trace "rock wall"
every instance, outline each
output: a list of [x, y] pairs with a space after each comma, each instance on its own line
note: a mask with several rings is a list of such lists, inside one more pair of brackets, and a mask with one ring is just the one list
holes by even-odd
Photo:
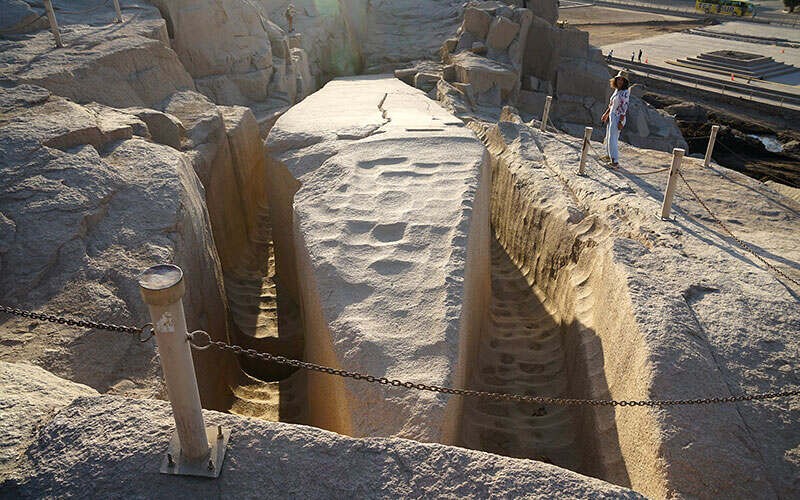
[[[54, 313], [67, 312], [105, 322], [140, 325], [147, 322], [148, 314], [138, 292], [137, 275], [151, 265], [167, 261], [180, 265], [186, 273], [187, 293], [184, 301], [189, 329], [206, 329], [214, 338], [227, 340], [227, 315], [219, 262], [208, 219], [202, 187], [188, 158], [172, 147], [153, 142], [148, 125], [132, 111], [115, 110], [100, 105], [82, 106], [52, 95], [43, 88], [24, 85], [0, 91], [4, 120], [0, 128], [0, 146], [4, 160], [0, 180], [0, 219], [4, 225], [0, 255], [2, 303]], [[1, 353], [5, 360], [26, 359], [100, 391], [152, 397], [163, 395], [158, 378], [159, 371], [153, 343], [140, 344], [130, 335], [75, 328], [55, 328], [50, 324], [16, 318], [6, 320], [0, 330], [8, 348]], [[212, 408], [226, 408], [236, 360], [206, 351], [194, 359], [205, 406]]]
[[[564, 343], [570, 380], [569, 393], [577, 397], [607, 399], [683, 399], [797, 387], [785, 361], [796, 358], [795, 340], [787, 340], [781, 332], [798, 320], [793, 308], [794, 295], [769, 272], [739, 258], [739, 251], [724, 241], [712, 226], [683, 222], [683, 215], [667, 223], [658, 218], [663, 182], [634, 177], [619, 177], [590, 165], [588, 176], [575, 175], [581, 141], [541, 134], [517, 120], [479, 129], [492, 155], [494, 180], [492, 222], [498, 237], [534, 289], [552, 305], [565, 328]], [[652, 497], [689, 496], [741, 497], [762, 491], [764, 496], [791, 497], [796, 494], [795, 430], [791, 430], [796, 408], [778, 400], [770, 403], [659, 408], [587, 408], [579, 412], [583, 464], [578, 471], [621, 484]], [[775, 240], [794, 239], [796, 220], [773, 192], [742, 176], [722, 169], [689, 169], [685, 174], [705, 199], [715, 195], [715, 210], [730, 212], [746, 198], [747, 209], [737, 214], [745, 239], [791, 259], [797, 252]], [[668, 154], [626, 149], [627, 161], [642, 171], [668, 164]], [[680, 195], [676, 203], [691, 221], [702, 220], [702, 208]], [[728, 179], [749, 186], [719, 199], [718, 185]]]

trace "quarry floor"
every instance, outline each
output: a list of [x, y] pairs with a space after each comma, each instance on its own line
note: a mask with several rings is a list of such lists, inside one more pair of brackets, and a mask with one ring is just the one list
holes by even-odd
[[566, 21], [572, 26], [589, 33], [590, 43], [598, 47], [630, 41], [668, 33], [684, 31], [691, 28], [704, 26], [704, 21], [695, 19], [644, 12], [596, 6], [586, 6], [560, 10], [559, 21]]

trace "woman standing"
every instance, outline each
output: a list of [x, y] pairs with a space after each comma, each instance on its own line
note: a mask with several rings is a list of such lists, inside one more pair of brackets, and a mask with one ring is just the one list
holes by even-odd
[[612, 167], [617, 167], [619, 164], [619, 159], [618, 142], [620, 133], [625, 124], [627, 115], [630, 96], [630, 84], [627, 72], [621, 70], [616, 76], [609, 81], [610, 86], [614, 91], [610, 99], [609, 106], [602, 118], [602, 122], [607, 124], [607, 128], [605, 141], [606, 149]]

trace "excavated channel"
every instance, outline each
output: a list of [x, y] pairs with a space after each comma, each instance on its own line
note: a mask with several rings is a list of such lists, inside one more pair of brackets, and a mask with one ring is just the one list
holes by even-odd
[[[534, 396], [563, 396], [567, 391], [568, 383], [563, 342], [563, 327], [551, 311], [552, 306], [533, 292], [525, 278], [497, 240], [493, 237], [491, 249], [491, 282], [492, 290], [488, 322], [480, 335], [476, 364], [472, 371], [471, 387], [478, 390], [522, 394]], [[574, 419], [570, 409], [501, 401], [472, 399], [465, 401], [462, 428], [462, 443], [468, 447], [519, 458], [531, 458], [574, 470], [580, 466], [580, 453]]]
[[[225, 286], [229, 307], [232, 334], [238, 344], [259, 351], [301, 359], [303, 352], [303, 334], [298, 305], [290, 293], [284, 293], [278, 277], [273, 240], [273, 223], [268, 202], [258, 206], [258, 225], [252, 233], [249, 246], [243, 254], [237, 267], [225, 273]], [[274, 421], [300, 423], [304, 421], [305, 407], [304, 374], [288, 367], [272, 363], [240, 357], [242, 372], [236, 386], [232, 388], [234, 399], [230, 409], [231, 413]]]

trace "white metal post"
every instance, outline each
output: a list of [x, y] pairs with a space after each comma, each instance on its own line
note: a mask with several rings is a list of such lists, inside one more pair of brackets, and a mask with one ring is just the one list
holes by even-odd
[[542, 117], [541, 126], [541, 131], [546, 131], [547, 124], [549, 119], [549, 115], [552, 101], [552, 96], [547, 96], [546, 99]]
[[704, 167], [708, 167], [712, 158], [712, 155], [717, 135], [720, 128], [718, 125], [714, 125], [711, 130], [711, 134], [708, 143], [704, 161]]
[[593, 127], [585, 127], [584, 139], [583, 140], [579, 169], [579, 175], [584, 175], [585, 169], [585, 165], [588, 152], [590, 145], [589, 140], [590, 142], [593, 130]]
[[139, 282], [142, 296], [149, 309], [159, 352], [160, 360], [183, 454], [189, 458], [201, 458], [207, 455], [209, 450], [199, 393], [189, 344], [182, 300], [185, 290], [182, 271], [179, 267], [171, 265], [159, 265], [147, 269], [141, 276]]
[[116, 22], [119, 23], [123, 22], [123, 20], [119, 0], [113, 0], [115, 10], [116, 14]]
[[50, 28], [55, 40], [57, 47], [63, 47], [63, 45], [59, 30], [59, 29], [51, 0], [44, 0], [44, 4], [48, 19]]
[[671, 207], [675, 188], [683, 157], [685, 153], [685, 149], [675, 148], [673, 151], [673, 161], [669, 172], [669, 176], [662, 206], [662, 211], [661, 215], [662, 219], [669, 219], [671, 212]]
[[206, 428], [204, 420], [188, 335], [182, 300], [185, 290], [182, 271], [177, 265], [163, 264], [148, 268], [139, 278], [140, 292], [148, 307], [158, 348], [160, 361], [176, 426], [176, 432], [162, 466], [161, 472], [168, 474], [193, 475], [217, 477], [220, 471], [229, 434], [220, 427]]

